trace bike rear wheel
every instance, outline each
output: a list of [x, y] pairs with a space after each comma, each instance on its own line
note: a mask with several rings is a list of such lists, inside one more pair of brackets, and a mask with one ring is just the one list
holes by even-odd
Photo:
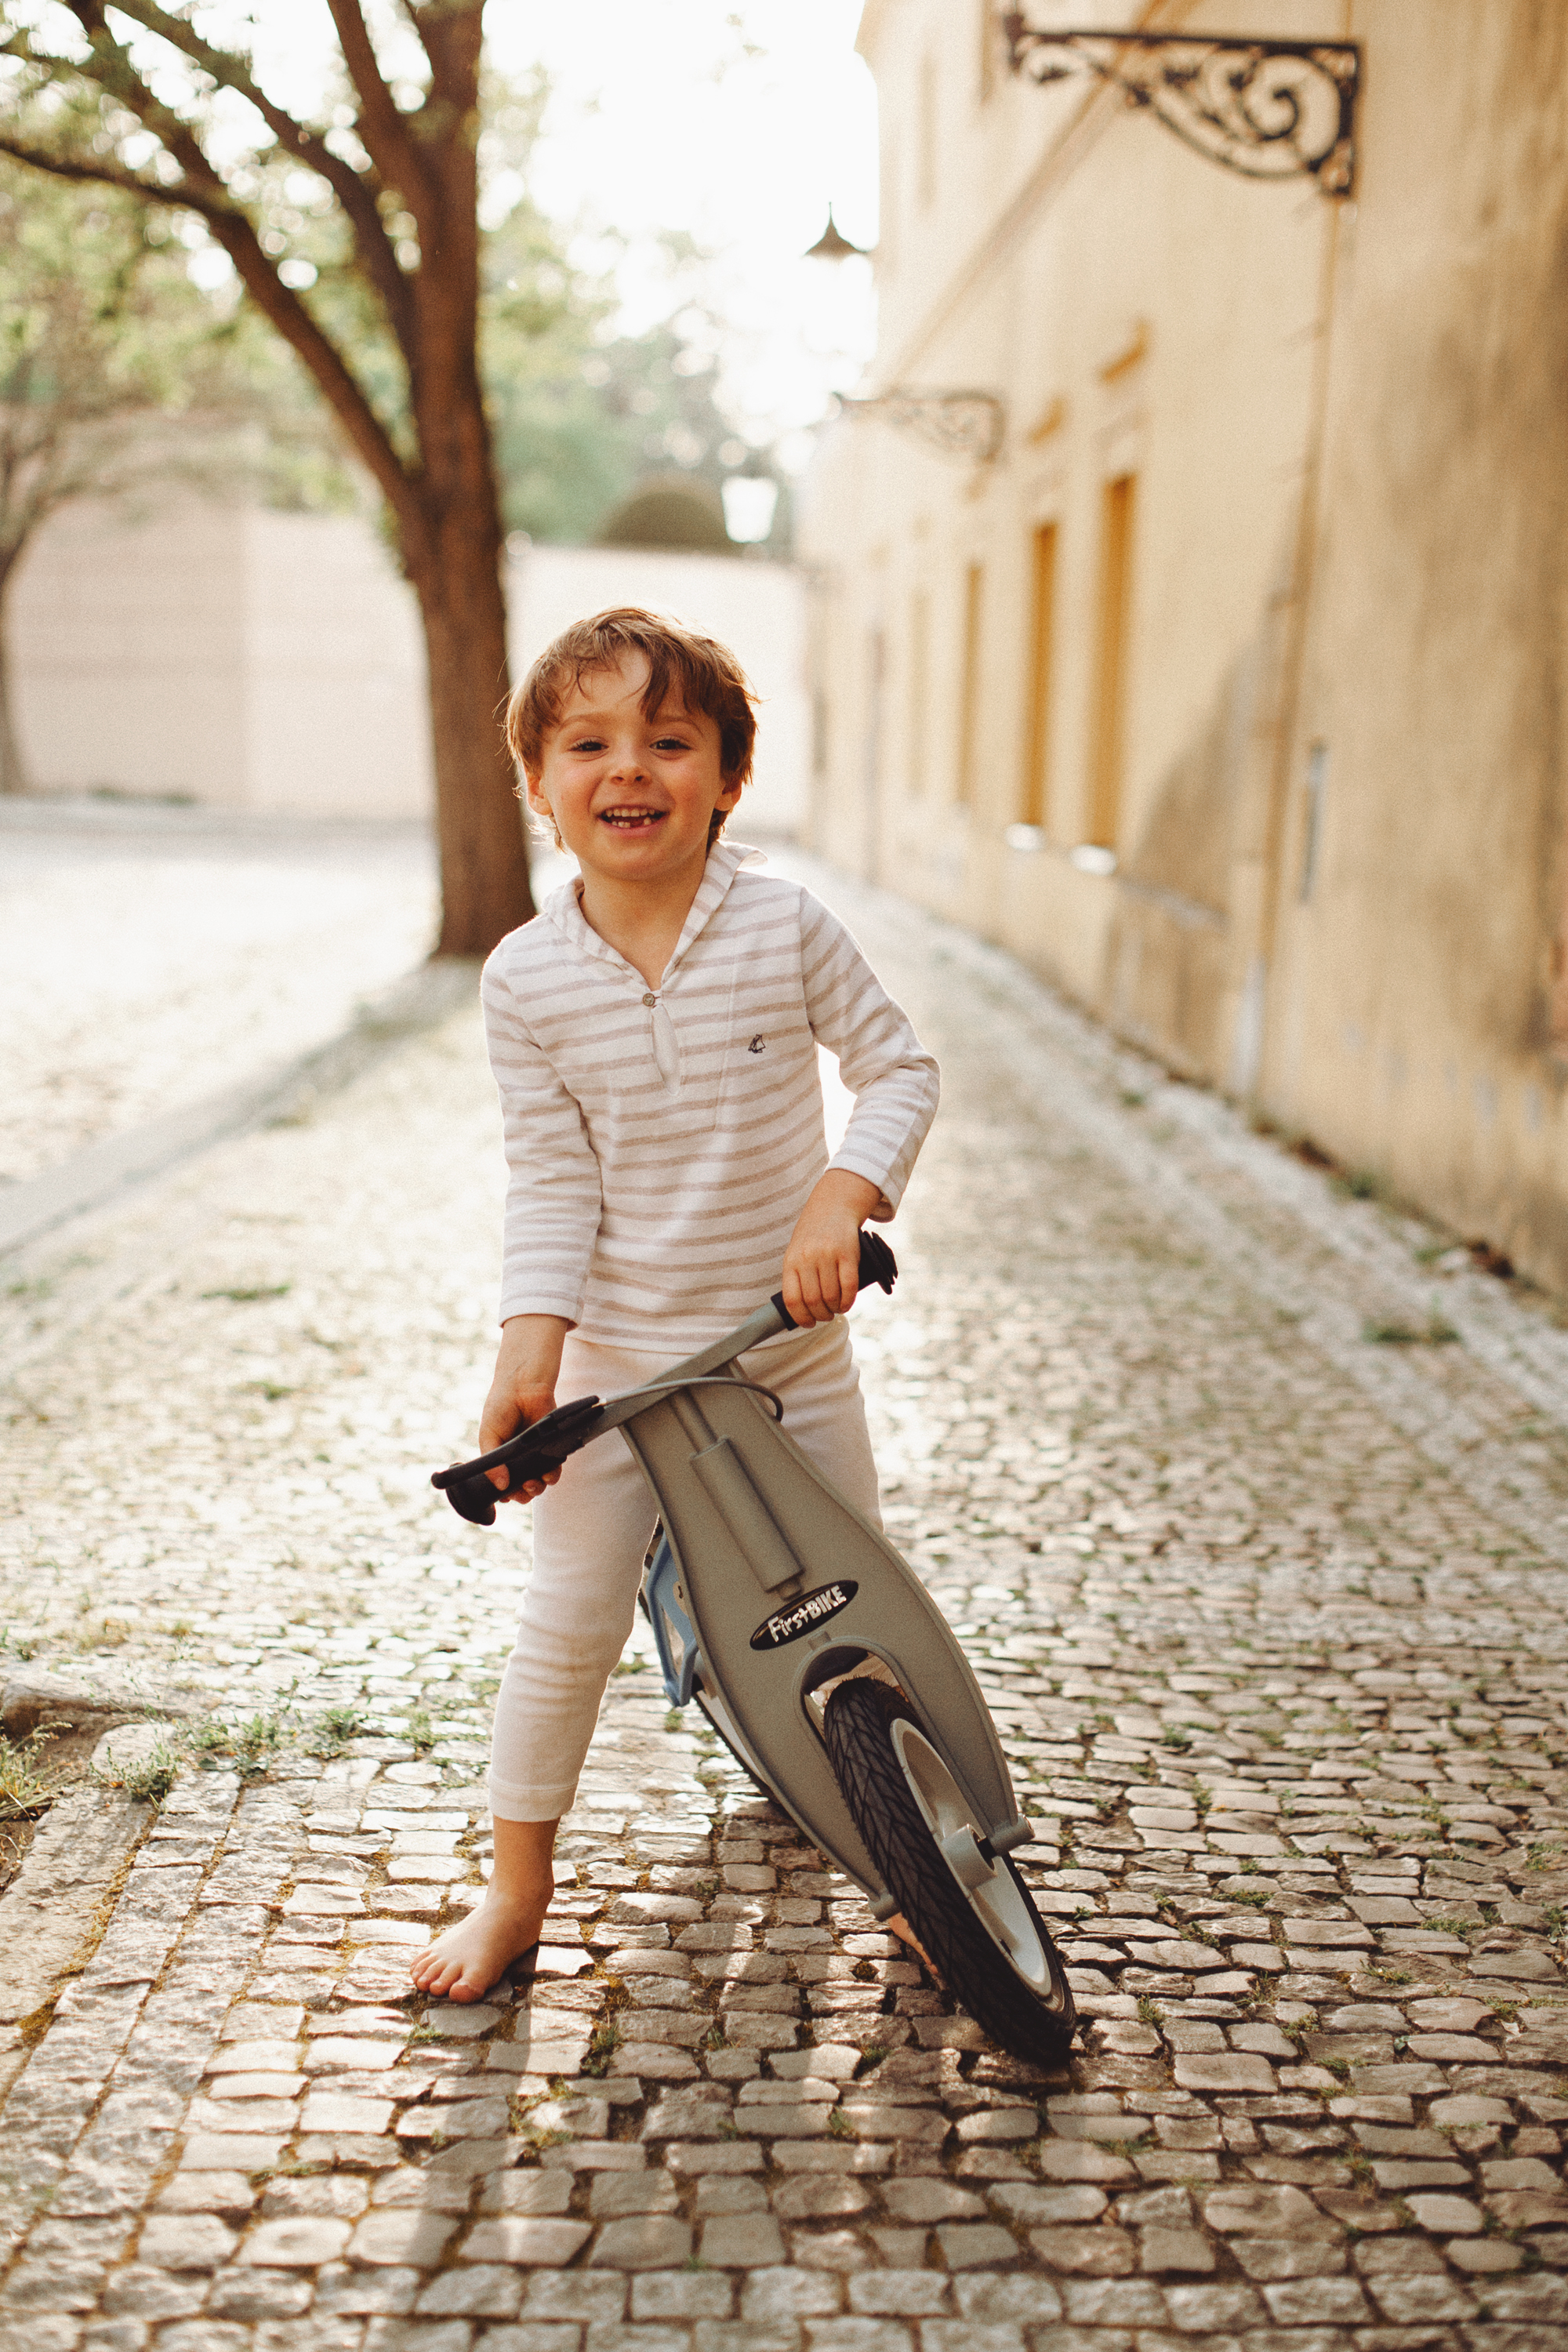
[[994, 2040], [1018, 2057], [1054, 2067], [1067, 2056], [1076, 2023], [1075, 2007], [1059, 1956], [1012, 1858], [999, 1854], [974, 1884], [965, 1884], [942, 1844], [973, 1824], [969, 1808], [942, 1758], [921, 1729], [901, 1693], [872, 1678], [850, 1678], [835, 1687], [825, 1709], [824, 1736], [847, 1806], [889, 1891], [949, 1990]]

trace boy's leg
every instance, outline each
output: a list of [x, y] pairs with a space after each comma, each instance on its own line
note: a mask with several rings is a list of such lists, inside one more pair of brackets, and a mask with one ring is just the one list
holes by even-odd
[[[479, 2000], [512, 1962], [537, 1944], [552, 1893], [553, 1841], [559, 1817], [570, 1809], [605, 1685], [632, 1628], [642, 1564], [656, 1514], [646, 1485], [624, 1442], [613, 1432], [566, 1462], [560, 1482], [530, 1506], [533, 1555], [516, 1644], [505, 1670], [496, 1706], [489, 1781], [494, 1832], [494, 1868], [482, 1904], [416, 1957], [411, 1973], [421, 1989], [462, 2001]], [[654, 1375], [665, 1360], [594, 1347], [569, 1337], [558, 1391], [563, 1396], [616, 1393]]]
[[493, 1873], [481, 1903], [457, 1927], [447, 1931], [417, 1956], [410, 1969], [419, 1990], [463, 2001], [479, 2000], [513, 1961], [537, 1945], [552, 1891], [552, 1856], [557, 1821], [515, 1822], [495, 1817]]
[[841, 1317], [789, 1340], [758, 1349], [739, 1361], [742, 1374], [775, 1391], [784, 1406], [784, 1429], [815, 1465], [867, 1519], [881, 1528], [878, 1477], [866, 1422], [865, 1407], [847, 1322]]
[[[477, 2000], [538, 1939], [552, 1893], [552, 1855], [557, 1820], [570, 1808], [607, 1680], [631, 1631], [642, 1564], [655, 1510], [639, 1469], [614, 1433], [567, 1461], [560, 1482], [531, 1505], [533, 1564], [524, 1595], [519, 1635], [497, 1701], [489, 1780], [495, 1834], [495, 1866], [483, 1903], [417, 1956], [411, 1973], [421, 1989], [462, 2001]], [[778, 1393], [785, 1408], [785, 1425], [808, 1456], [873, 1524], [880, 1525], [877, 1478], [847, 1325], [840, 1319], [743, 1359], [741, 1370]], [[614, 1394], [657, 1375], [667, 1360], [569, 1339], [558, 1388], [561, 1394]]]

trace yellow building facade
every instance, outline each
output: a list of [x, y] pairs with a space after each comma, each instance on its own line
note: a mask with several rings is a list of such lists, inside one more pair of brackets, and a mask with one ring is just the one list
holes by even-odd
[[[906, 393], [916, 405], [848, 415], [827, 432], [803, 499], [803, 551], [816, 576], [814, 842], [826, 855], [1002, 943], [1173, 1066], [1221, 1087], [1557, 1287], [1568, 1287], [1568, 652], [1563, 594], [1568, 440], [1568, 7], [1554, 0], [1038, 0], [1026, 23], [1355, 42], [1354, 184], [1342, 198], [1310, 175], [1258, 181], [1221, 166], [1092, 77], [1040, 86], [1012, 71], [999, 19], [977, 0], [868, 0], [859, 38], [880, 91], [883, 182], [875, 394]], [[983, 396], [969, 412], [918, 404], [960, 392]], [[946, 426], [969, 455], [921, 438]]]

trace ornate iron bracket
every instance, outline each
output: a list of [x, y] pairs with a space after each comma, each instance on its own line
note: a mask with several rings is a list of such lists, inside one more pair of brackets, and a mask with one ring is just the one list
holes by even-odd
[[839, 397], [838, 409], [850, 417], [878, 417], [948, 455], [989, 463], [999, 454], [1005, 427], [1005, 408], [1000, 397], [984, 391], [924, 392], [896, 386], [882, 395], [867, 398]]
[[1087, 73], [1121, 89], [1128, 106], [1148, 110], [1194, 151], [1244, 176], [1277, 181], [1310, 175], [1329, 196], [1348, 197], [1354, 188], [1354, 112], [1360, 83], [1360, 46], [1353, 42], [1189, 34], [1173, 31], [1041, 30], [1029, 26], [1021, 9], [1003, 14], [1011, 70], [1044, 85]]

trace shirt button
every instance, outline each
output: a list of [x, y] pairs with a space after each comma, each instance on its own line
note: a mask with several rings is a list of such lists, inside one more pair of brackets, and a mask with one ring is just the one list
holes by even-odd
[[642, 1002], [645, 1006], [651, 1008], [657, 1004], [658, 1000], [656, 994], [652, 992], [645, 992], [642, 998]]

